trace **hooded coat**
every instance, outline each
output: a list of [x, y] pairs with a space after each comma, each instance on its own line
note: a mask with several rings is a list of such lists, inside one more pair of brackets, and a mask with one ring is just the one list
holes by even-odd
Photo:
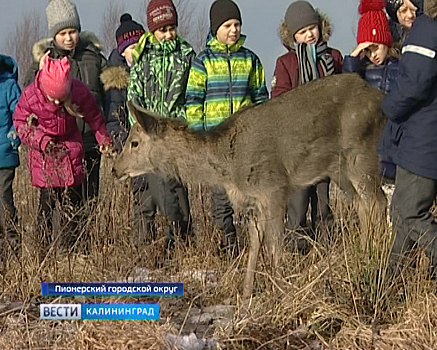
[[[86, 85], [91, 92], [100, 108], [103, 109], [104, 105], [104, 93], [103, 86], [100, 80], [100, 75], [107, 64], [106, 60], [101, 53], [101, 44], [96, 35], [90, 32], [84, 31], [80, 33], [79, 41], [75, 49], [71, 50], [63, 50], [55, 45], [53, 38], [45, 38], [40, 40], [34, 44], [32, 52], [34, 61], [26, 73], [25, 82], [25, 86], [29, 85], [34, 79], [39, 69], [39, 61], [46, 51], [50, 51], [49, 57], [58, 58], [68, 57], [71, 67], [71, 73], [72, 77], [81, 81]], [[78, 127], [82, 135], [85, 152], [95, 152], [96, 140], [90, 127], [82, 120], [77, 120]]]
[[105, 123], [114, 145], [118, 151], [121, 151], [127, 137], [129, 129], [128, 114], [126, 103], [127, 99], [127, 89], [129, 82], [129, 68], [124, 57], [120, 55], [117, 49], [114, 49], [110, 55], [108, 61], [108, 66], [102, 73], [100, 77], [104, 87], [105, 93]]
[[437, 46], [437, 25], [435, 8], [431, 6], [433, 17], [426, 15], [419, 9], [417, 17], [407, 38], [402, 48], [402, 55], [399, 68], [399, 75], [391, 91], [382, 102], [383, 114], [389, 119], [380, 140], [379, 153], [383, 156], [390, 156], [397, 165], [413, 173], [429, 179], [437, 180]]
[[[23, 143], [29, 146], [28, 153], [28, 167], [30, 171], [32, 185], [41, 188], [63, 188], [79, 186], [84, 182], [84, 168], [83, 163], [84, 153], [81, 135], [76, 123], [77, 118], [67, 113], [63, 107], [48, 101], [40, 86], [39, 72], [35, 79], [23, 92], [16, 107], [13, 117], [14, 125]], [[70, 94], [72, 104], [76, 106], [79, 112], [92, 129], [100, 145], [109, 143], [110, 139], [106, 129], [101, 111], [87, 87], [80, 80], [72, 79]], [[47, 146], [50, 141], [54, 142], [59, 147], [48, 153]]]
[[[182, 38], [177, 36], [175, 40], [159, 42], [151, 32], [146, 32], [140, 39], [132, 54], [135, 64], [130, 70], [130, 79], [128, 89], [128, 99], [133, 101], [139, 105], [163, 117], [181, 118], [185, 119], [185, 94], [189, 71], [195, 55], [194, 50], [189, 43]], [[130, 126], [135, 123], [135, 119], [129, 118]]]
[[187, 88], [187, 123], [193, 130], [207, 130], [220, 124], [232, 114], [244, 107], [266, 101], [269, 97], [265, 82], [265, 74], [261, 61], [255, 53], [243, 46], [247, 36], [241, 35], [238, 41], [230, 46], [221, 43], [210, 33], [207, 40], [206, 48], [196, 56], [190, 71]]
[[[301, 85], [299, 73], [299, 64], [297, 55], [294, 48], [295, 42], [294, 38], [284, 20], [279, 29], [279, 34], [283, 44], [287, 48], [288, 52], [277, 59], [272, 82], [272, 97], [276, 97]], [[318, 12], [320, 19], [319, 27], [320, 31], [320, 40], [327, 42], [332, 34], [332, 26], [329, 19], [324, 15]], [[334, 74], [340, 74], [342, 71], [343, 58], [339, 50], [328, 47], [328, 54], [332, 55], [334, 62]], [[319, 75], [322, 76], [322, 68], [318, 62], [318, 67]]]
[[12, 116], [16, 105], [18, 102], [21, 92], [17, 81], [18, 79], [18, 68], [16, 63], [10, 56], [0, 55], [0, 168], [13, 168], [19, 166], [19, 161], [18, 146], [20, 145], [20, 141], [15, 131], [12, 120]]

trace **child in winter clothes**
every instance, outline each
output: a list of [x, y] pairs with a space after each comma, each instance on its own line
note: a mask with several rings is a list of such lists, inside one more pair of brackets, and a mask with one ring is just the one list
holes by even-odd
[[[29, 147], [28, 152], [28, 163], [32, 185], [40, 189], [40, 201], [37, 214], [38, 224], [38, 236], [41, 250], [43, 254], [51, 240], [52, 220], [53, 211], [57, 200], [62, 203], [69, 202], [64, 208], [68, 213], [70, 208], [75, 211], [70, 213], [69, 223], [71, 227], [71, 232], [65, 232], [61, 237], [61, 243], [63, 247], [70, 248], [77, 238], [77, 210], [81, 203], [82, 197], [81, 186], [84, 181], [84, 169], [83, 165], [84, 153], [81, 135], [76, 123], [76, 118], [81, 118], [90, 125], [100, 146], [101, 152], [107, 152], [110, 144], [110, 139], [104, 124], [103, 116], [94, 98], [88, 89], [81, 81], [71, 78], [71, 66], [66, 56], [62, 60], [46, 57], [43, 68], [38, 73], [35, 79], [23, 92], [16, 107], [13, 117], [14, 125], [22, 142]], [[47, 224], [48, 232], [44, 232], [43, 224]]]
[[128, 117], [128, 113], [126, 104], [127, 98], [127, 89], [129, 82], [129, 71], [133, 64], [132, 59], [132, 51], [136, 46], [140, 38], [145, 32], [141, 24], [135, 22], [130, 14], [126, 13], [120, 17], [120, 25], [116, 32], [116, 38], [117, 46], [111, 53], [108, 59], [108, 66], [102, 73], [100, 77], [105, 90], [105, 121], [108, 131], [117, 150], [120, 152], [125, 142], [129, 130]]
[[18, 76], [18, 68], [16, 63], [11, 57], [0, 54], [0, 132], [0, 186], [1, 192], [0, 197], [1, 209], [0, 207], [1, 228], [7, 232], [2, 232], [2, 237], [6, 237], [10, 245], [15, 249], [18, 247], [19, 239], [15, 226], [17, 222], [16, 211], [13, 198], [13, 191], [12, 186], [15, 175], [15, 169], [19, 164], [19, 159], [18, 148], [20, 141], [13, 126], [12, 117], [15, 107], [19, 99], [21, 92], [17, 82]]
[[[341, 73], [343, 60], [340, 52], [328, 46], [327, 41], [331, 34], [331, 27], [328, 19], [319, 13], [306, 1], [298, 1], [292, 3], [287, 9], [283, 23], [280, 30], [281, 38], [289, 53], [277, 58], [272, 84], [272, 97], [276, 97], [299, 86], [318, 78]], [[325, 224], [332, 220], [332, 214], [329, 205], [329, 179], [325, 179], [319, 183], [308, 187], [291, 196], [288, 202], [288, 213], [287, 227], [293, 230], [300, 229], [306, 230], [308, 226], [306, 217], [309, 204], [311, 203], [311, 212], [312, 226], [315, 227], [318, 221], [323, 221]], [[303, 246], [299, 249], [307, 250], [306, 240], [301, 240], [299, 244]]]
[[[81, 24], [76, 5], [69, 0], [50, 0], [46, 10], [48, 26], [51, 37], [42, 39], [35, 43], [32, 50], [34, 61], [26, 73], [25, 86], [29, 85], [35, 78], [36, 74], [41, 69], [46, 54], [55, 59], [66, 57], [70, 60], [71, 72], [73, 78], [80, 80], [87, 86], [100, 108], [104, 108], [104, 91], [100, 79], [100, 75], [106, 66], [106, 60], [100, 50], [101, 44], [96, 36], [90, 32], [81, 31]], [[86, 170], [86, 176], [82, 188], [85, 202], [89, 203], [98, 197], [100, 165], [101, 156], [97, 148], [97, 143], [92, 130], [81, 117], [76, 119], [83, 140]]]
[[[387, 18], [383, 11], [384, 7], [383, 0], [361, 0], [359, 11], [361, 15], [358, 26], [357, 39], [358, 46], [354, 49], [350, 55], [345, 56], [343, 68], [343, 72], [355, 72], [359, 74], [372, 86], [388, 94], [398, 76], [398, 70], [399, 62], [396, 51], [392, 47], [392, 39]], [[381, 172], [385, 179], [390, 181], [394, 181], [396, 168], [391, 159], [384, 158], [381, 162]]]
[[404, 262], [408, 265], [415, 258], [409, 257], [404, 260], [405, 255], [418, 248], [424, 251], [431, 261], [430, 271], [436, 278], [437, 268], [437, 224], [430, 210], [435, 200], [437, 193], [437, 67], [436, 61], [437, 51], [437, 5], [435, 0], [411, 0], [417, 8], [416, 18], [402, 49], [402, 54], [399, 64], [399, 75], [390, 92], [382, 102], [382, 110], [392, 128], [391, 133], [383, 133], [381, 137], [383, 143], [386, 139], [390, 142], [394, 141], [394, 148], [384, 149], [385, 153], [392, 157], [397, 166], [396, 170], [395, 189], [391, 206], [394, 240], [392, 250], [392, 267], [399, 273], [398, 266]]
[[[191, 69], [187, 89], [187, 123], [193, 130], [209, 130], [221, 123], [231, 115], [246, 106], [266, 101], [268, 97], [263, 66], [256, 54], [243, 46], [246, 38], [241, 32], [242, 17], [238, 6], [231, 0], [217, 0], [212, 5], [210, 11], [210, 32], [205, 49], [196, 56]], [[233, 210], [224, 189], [215, 189], [213, 193], [213, 217], [214, 225], [223, 231], [224, 237], [223, 247], [233, 255], [238, 255], [238, 249], [236, 231], [233, 221]]]
[[[175, 8], [171, 0], [152, 0], [147, 7], [147, 23], [149, 31], [142, 35], [137, 45], [129, 54], [134, 64], [130, 70], [130, 79], [127, 93], [128, 99], [133, 101], [140, 106], [163, 117], [185, 119], [185, 92], [190, 67], [195, 54], [193, 48], [183, 39], [177, 35], [178, 16]], [[159, 174], [150, 173], [133, 179], [134, 203], [134, 240], [137, 245], [141, 245], [154, 235], [155, 230], [154, 219], [157, 207], [163, 215], [167, 217], [171, 224], [166, 229], [167, 242], [165, 248], [168, 254], [173, 247], [175, 230], [180, 232], [183, 239], [187, 238], [190, 232], [190, 212], [187, 188], [179, 181], [172, 179], [167, 179]], [[131, 127], [136, 122], [130, 114], [129, 123]]]

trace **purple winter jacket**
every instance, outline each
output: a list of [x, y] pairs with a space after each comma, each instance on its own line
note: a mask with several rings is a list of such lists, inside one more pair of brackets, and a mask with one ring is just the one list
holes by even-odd
[[[77, 126], [75, 118], [66, 112], [64, 108], [48, 101], [40, 87], [39, 78], [40, 72], [35, 79], [23, 92], [13, 113], [13, 120], [14, 126], [23, 144], [29, 146], [27, 160], [30, 171], [32, 185], [41, 188], [61, 188], [78, 186], [84, 182], [84, 171], [83, 160], [84, 156], [82, 138]], [[94, 97], [81, 81], [73, 79], [70, 93], [72, 104], [77, 106], [79, 112], [92, 129], [99, 144], [100, 145], [111, 143], [110, 138], [105, 126], [103, 117]], [[47, 153], [46, 147], [51, 140], [59, 147], [53, 152]]]

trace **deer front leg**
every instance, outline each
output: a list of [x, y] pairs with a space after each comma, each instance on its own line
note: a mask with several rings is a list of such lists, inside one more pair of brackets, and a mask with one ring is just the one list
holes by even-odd
[[263, 218], [265, 230], [264, 233], [264, 245], [266, 249], [265, 255], [264, 255], [267, 269], [271, 274], [276, 284], [281, 290], [284, 286], [281, 279], [281, 275], [278, 269], [278, 264], [280, 256], [282, 252], [284, 227], [285, 207], [275, 206], [273, 211], [267, 216]]
[[247, 269], [244, 281], [243, 290], [243, 299], [245, 300], [250, 299], [253, 291], [254, 283], [254, 275], [257, 263], [258, 257], [264, 234], [263, 229], [259, 223], [256, 217], [252, 216], [249, 228], [249, 254], [248, 258]]

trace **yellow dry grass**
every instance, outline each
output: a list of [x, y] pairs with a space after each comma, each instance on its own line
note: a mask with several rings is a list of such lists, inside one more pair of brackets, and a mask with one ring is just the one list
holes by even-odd
[[[86, 226], [85, 234], [90, 234], [92, 241], [92, 250], [89, 256], [60, 254], [55, 248], [43, 264], [37, 264], [34, 246], [34, 222], [39, 193], [31, 187], [25, 165], [18, 169], [14, 188], [23, 242], [22, 257], [9, 256], [4, 260], [1, 277], [1, 302], [5, 307], [0, 310], [0, 349], [87, 349], [172, 349], [165, 339], [165, 334], [185, 334], [194, 328], [186, 322], [192, 310], [219, 304], [228, 304], [236, 306], [232, 322], [196, 329], [198, 337], [217, 337], [224, 349], [437, 349], [437, 301], [434, 282], [428, 279], [426, 271], [427, 259], [419, 253], [414, 267], [407, 270], [397, 279], [391, 278], [387, 268], [391, 239], [390, 231], [374, 232], [368, 237], [363, 238], [342, 196], [334, 191], [332, 203], [336, 214], [335, 224], [330, 235], [319, 236], [308, 255], [301, 255], [290, 244], [284, 248], [281, 258], [281, 281], [275, 280], [261, 264], [256, 276], [255, 293], [248, 313], [242, 313], [240, 289], [245, 267], [246, 251], [236, 260], [225, 259], [216, 254], [219, 237], [212, 228], [209, 215], [209, 192], [201, 188], [191, 188], [191, 203], [195, 232], [191, 245], [178, 247], [174, 258], [163, 270], [154, 269], [155, 257], [161, 254], [163, 248], [162, 229], [166, 221], [159, 216], [160, 239], [140, 252], [130, 242], [132, 217], [130, 192], [127, 184], [116, 184], [109, 173], [111, 161], [106, 159], [103, 166], [100, 200]], [[185, 283], [185, 295], [180, 298], [84, 298], [40, 298], [40, 281], [66, 281], [128, 281], [138, 268], [148, 269], [152, 281], [180, 281]], [[159, 322], [127, 321], [40, 321], [37, 305], [42, 302], [109, 302], [159, 301], [161, 318]], [[208, 283], [207, 278], [199, 278], [191, 271], [213, 271], [215, 283]], [[245, 221], [241, 220], [241, 244], [245, 247]]]

